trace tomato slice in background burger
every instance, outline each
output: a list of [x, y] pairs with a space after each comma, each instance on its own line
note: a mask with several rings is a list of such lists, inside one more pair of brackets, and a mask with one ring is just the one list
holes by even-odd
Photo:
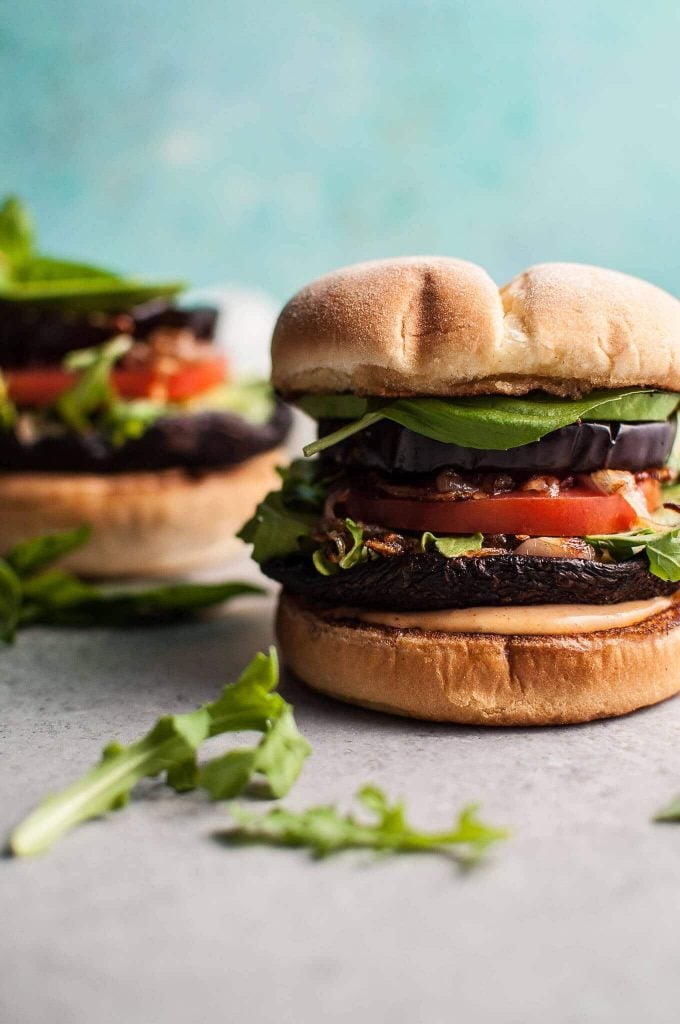
[[[480, 532], [487, 534], [516, 534], [532, 536], [577, 536], [618, 533], [630, 530], [638, 518], [637, 513], [621, 494], [603, 495], [583, 487], [576, 487], [563, 492], [558, 498], [533, 493], [517, 492], [484, 498], [455, 501], [433, 501], [369, 496], [361, 492], [351, 491], [345, 506], [349, 515], [360, 521], [396, 529], [461, 534]], [[639, 485], [650, 509], [658, 507], [660, 500], [660, 489], [657, 481], [647, 480]]]
[[[111, 374], [112, 383], [118, 394], [125, 399], [157, 397], [170, 401], [182, 401], [209, 390], [225, 381], [227, 374], [226, 360], [221, 355], [208, 359], [186, 363], [173, 373], [164, 375], [150, 368], [116, 369]], [[35, 408], [40, 408], [50, 405], [76, 381], [77, 374], [54, 367], [36, 367], [28, 369], [4, 371], [9, 397], [18, 405]]]
[[169, 401], [181, 401], [210, 390], [226, 380], [226, 360], [220, 356], [184, 364], [179, 370], [169, 375], [161, 374], [151, 369], [118, 369], [113, 371], [112, 380], [117, 392], [124, 398], [132, 399], [136, 398], [159, 397]]

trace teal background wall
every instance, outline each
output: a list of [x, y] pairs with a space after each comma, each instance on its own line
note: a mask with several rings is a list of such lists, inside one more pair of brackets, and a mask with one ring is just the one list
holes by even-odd
[[187, 275], [196, 284], [228, 279], [267, 287], [281, 300], [307, 279], [350, 260], [415, 252], [439, 252], [477, 259], [502, 280], [534, 260], [559, 259], [599, 262], [637, 273], [680, 293], [680, 7], [672, 0], [573, 0], [565, 4], [547, 0], [344, 0], [232, 2], [228, 0], [26, 0], [3, 5], [0, 15], [0, 191], [18, 190], [35, 206], [46, 247], [140, 272]]

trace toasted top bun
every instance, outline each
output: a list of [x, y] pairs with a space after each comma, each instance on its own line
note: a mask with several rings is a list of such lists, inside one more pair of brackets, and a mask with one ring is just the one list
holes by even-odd
[[518, 396], [537, 388], [558, 395], [577, 396], [598, 388], [649, 386], [680, 391], [680, 301], [652, 284], [612, 270], [577, 264], [547, 263], [530, 268], [499, 289], [483, 268], [456, 258], [414, 257], [369, 262], [347, 267], [312, 282], [294, 296], [279, 315], [272, 342], [273, 385], [289, 398], [305, 393], [353, 393], [380, 396], [440, 396], [499, 393]]

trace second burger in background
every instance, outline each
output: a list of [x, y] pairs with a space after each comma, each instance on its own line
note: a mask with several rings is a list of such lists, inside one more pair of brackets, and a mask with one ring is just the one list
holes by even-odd
[[0, 211], [0, 549], [5, 550], [22, 539], [89, 523], [93, 529], [92, 541], [69, 559], [71, 569], [96, 576], [165, 575], [209, 566], [234, 553], [234, 533], [248, 509], [252, 509], [276, 480], [275, 466], [286, 460], [281, 447], [290, 426], [290, 412], [264, 381], [231, 381], [225, 356], [214, 343], [218, 310], [210, 308], [179, 309], [175, 298], [184, 286], [175, 282], [145, 282], [81, 264], [42, 255], [36, 249], [29, 214], [17, 199], [8, 199]]

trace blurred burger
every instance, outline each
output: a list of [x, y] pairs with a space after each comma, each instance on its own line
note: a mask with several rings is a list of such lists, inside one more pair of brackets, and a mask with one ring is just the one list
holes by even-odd
[[290, 413], [264, 381], [231, 382], [225, 357], [214, 342], [218, 310], [209, 307], [179, 309], [175, 299], [184, 286], [176, 282], [143, 282], [96, 268], [41, 255], [36, 252], [30, 220], [20, 201], [10, 198], [0, 210], [0, 543], [4, 549], [24, 538], [89, 523], [94, 535], [87, 547], [71, 556], [70, 568], [97, 576], [164, 575], [204, 567], [234, 552], [234, 530], [277, 479], [274, 468], [284, 458], [281, 448], [290, 424]]
[[327, 694], [366, 706], [426, 719], [494, 725], [568, 723], [622, 714], [680, 691], [680, 539], [671, 465], [680, 388], [680, 302], [652, 285], [613, 271], [581, 265], [545, 264], [528, 269], [500, 290], [480, 267], [454, 258], [412, 258], [355, 265], [314, 282], [291, 299], [278, 320], [273, 339], [273, 384], [317, 420], [319, 439], [305, 450], [318, 458], [292, 465], [281, 490], [268, 496], [242, 531], [266, 574], [283, 584], [277, 626], [284, 661], [302, 680]]

